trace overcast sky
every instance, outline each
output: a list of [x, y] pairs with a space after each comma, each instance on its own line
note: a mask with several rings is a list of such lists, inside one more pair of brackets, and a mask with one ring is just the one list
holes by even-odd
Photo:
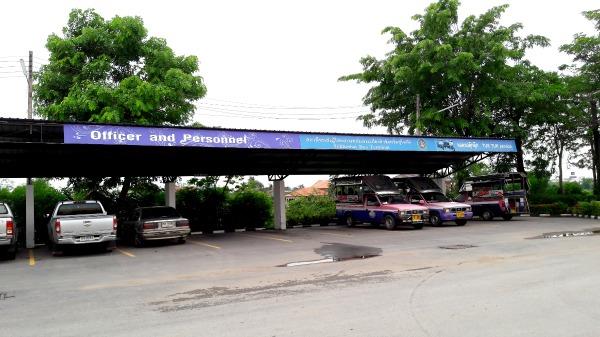
[[[104, 18], [133, 15], [143, 19], [150, 35], [165, 38], [176, 54], [197, 55], [200, 61], [200, 75], [204, 78], [208, 91], [206, 97], [199, 102], [194, 119], [208, 126], [267, 129], [367, 133], [386, 133], [382, 128], [366, 129], [354, 118], [368, 109], [361, 103], [367, 87], [350, 82], [337, 82], [339, 76], [360, 71], [359, 59], [368, 54], [381, 57], [391, 48], [386, 44], [388, 38], [379, 34], [383, 28], [392, 25], [411, 32], [417, 25], [410, 19], [413, 14], [421, 13], [431, 1], [322, 1], [307, 0], [299, 1], [181, 1], [173, 0], [164, 2], [115, 0], [54, 1], [6, 1], [0, 14], [0, 117], [26, 118], [27, 100], [26, 81], [20, 72], [19, 58], [26, 59], [28, 50], [33, 50], [35, 69], [47, 62], [48, 53], [44, 45], [50, 32], [60, 34], [72, 8], [95, 8]], [[551, 39], [552, 47], [530, 51], [528, 57], [535, 64], [547, 70], [555, 70], [559, 65], [570, 62], [570, 57], [558, 52], [559, 46], [572, 40], [572, 35], [578, 32], [593, 33], [593, 26], [580, 15], [582, 11], [600, 8], [598, 0], [544, 1], [497, 1], [463, 0], [460, 10], [461, 19], [468, 15], [481, 13], [490, 7], [506, 3], [511, 4], [503, 18], [503, 24], [524, 23], [523, 34], [543, 34]], [[290, 177], [287, 185], [309, 184], [318, 177]]]

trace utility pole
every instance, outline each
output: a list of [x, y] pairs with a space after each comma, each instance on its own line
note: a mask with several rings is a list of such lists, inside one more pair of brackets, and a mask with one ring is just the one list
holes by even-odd
[[421, 130], [420, 130], [418, 125], [420, 117], [420, 97], [418, 93], [416, 96], [416, 119], [415, 134], [418, 136], [422, 135], [421, 134]]
[[28, 88], [28, 113], [27, 117], [28, 119], [32, 119], [32, 101], [33, 73], [33, 51], [29, 51], [28, 69], [25, 68], [25, 64], [22, 58], [21, 60], [20, 60], [23, 72], [27, 80]]
[[[34, 215], [34, 190], [31, 178], [27, 178], [26, 193], [26, 211], [25, 218], [26, 222], [25, 231], [25, 247], [31, 249], [35, 247], [35, 238]], [[32, 119], [32, 97], [33, 75], [33, 51], [29, 51], [28, 69], [26, 71], [24, 59], [20, 60], [23, 72], [27, 80], [28, 88], [28, 110], [27, 115], [28, 119]]]

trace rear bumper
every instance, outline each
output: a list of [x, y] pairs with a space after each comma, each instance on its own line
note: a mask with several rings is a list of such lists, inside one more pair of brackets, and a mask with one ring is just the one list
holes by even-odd
[[79, 236], [58, 238], [57, 244], [62, 245], [81, 245], [99, 243], [109, 242], [116, 241], [117, 237], [113, 234], [104, 234], [99, 236], [97, 239], [93, 240], [86, 241], [82, 241]]
[[13, 238], [9, 238], [5, 237], [4, 238], [0, 238], [0, 246], [8, 246], [13, 245], [14, 241]]
[[140, 237], [144, 240], [155, 240], [170, 239], [186, 237], [192, 233], [188, 226], [187, 228], [183, 228], [179, 229], [177, 228], [161, 230], [148, 231], [139, 233]]

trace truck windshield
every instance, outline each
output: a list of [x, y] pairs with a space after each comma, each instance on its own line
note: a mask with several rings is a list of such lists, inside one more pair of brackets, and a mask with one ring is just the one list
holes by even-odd
[[97, 214], [102, 214], [103, 212], [102, 207], [97, 203], [76, 203], [72, 204], [64, 204], [60, 206], [57, 212], [57, 215], [65, 216], [70, 215]]
[[429, 193], [423, 193], [422, 195], [425, 200], [429, 202], [446, 202], [451, 201], [445, 195], [439, 192], [431, 192]]
[[403, 195], [397, 194], [393, 195], [384, 195], [386, 196], [379, 195], [379, 198], [382, 203], [393, 204], [402, 204], [407, 203]]
[[174, 217], [177, 218], [181, 216], [178, 213], [174, 208], [170, 207], [154, 207], [152, 208], [146, 208], [142, 209], [141, 216], [142, 219], [161, 218], [165, 218], [169, 217], [170, 218]]

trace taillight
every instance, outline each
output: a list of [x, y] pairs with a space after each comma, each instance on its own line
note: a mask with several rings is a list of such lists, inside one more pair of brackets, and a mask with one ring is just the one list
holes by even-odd
[[504, 211], [506, 208], [506, 204], [504, 200], [505, 199], [500, 199], [499, 201], [499, 205], [500, 209]]
[[116, 231], [117, 229], [117, 220], [116, 216], [113, 216], [113, 230]]
[[157, 223], [144, 223], [143, 225], [143, 229], [156, 229], [158, 227]]
[[55, 225], [55, 230], [57, 234], [61, 233], [61, 226], [60, 219], [56, 219], [55, 222], [54, 227]]
[[189, 225], [189, 221], [187, 220], [180, 220], [176, 222], [176, 226], [179, 227], [188, 227]]
[[12, 219], [6, 221], [6, 234], [8, 235], [12, 235], [14, 231], [14, 223]]

